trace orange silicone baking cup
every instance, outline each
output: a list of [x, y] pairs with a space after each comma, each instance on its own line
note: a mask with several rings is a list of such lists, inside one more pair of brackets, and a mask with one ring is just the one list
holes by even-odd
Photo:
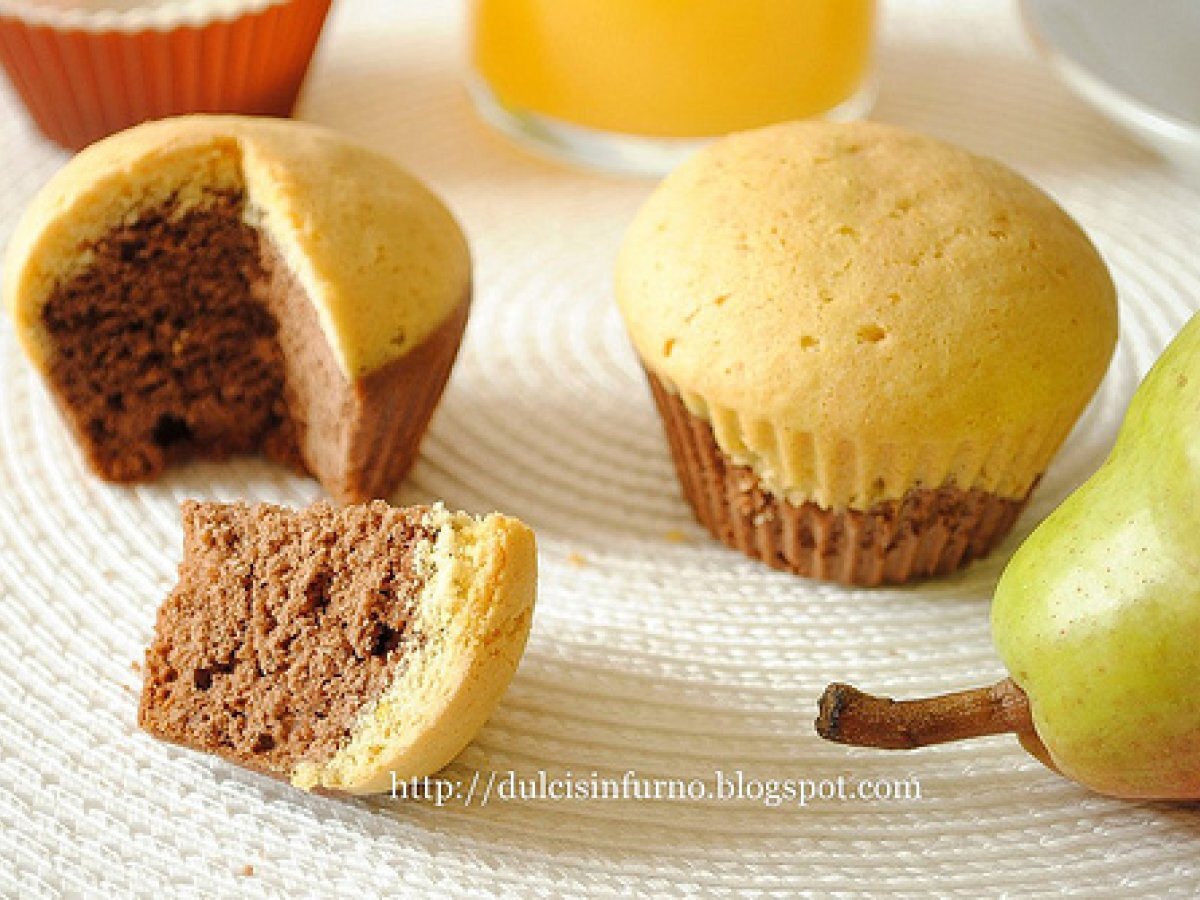
[[290, 0], [225, 20], [130, 31], [115, 28], [98, 30], [23, 21], [18, 15], [0, 12], [0, 61], [39, 129], [55, 143], [73, 150], [142, 121], [193, 112], [220, 112], [280, 116], [291, 114], [332, 0]]

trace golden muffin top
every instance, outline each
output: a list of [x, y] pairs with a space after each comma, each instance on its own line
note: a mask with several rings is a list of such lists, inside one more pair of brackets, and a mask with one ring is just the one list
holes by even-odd
[[[901, 495], [915, 481], [935, 486], [943, 473], [961, 484], [1016, 496], [1040, 472], [1103, 377], [1116, 339], [1116, 297], [1106, 266], [1080, 227], [1047, 195], [1008, 167], [931, 138], [879, 124], [788, 123], [730, 136], [702, 151], [671, 174], [646, 202], [627, 233], [615, 274], [618, 303], [644, 365], [682, 396], [692, 411], [712, 421], [721, 448], [762, 475], [768, 486], [834, 505], [860, 505]], [[820, 472], [829, 455], [848, 454], [864, 442], [890, 450], [885, 471]], [[1002, 441], [1019, 450], [1035, 439], [1048, 446], [1016, 469], [987, 455]], [[970, 455], [964, 469], [952, 457]]]
[[232, 116], [189, 116], [140, 125], [98, 142], [75, 156], [38, 194], [21, 221], [5, 254], [3, 294], [24, 346], [35, 363], [43, 366], [51, 349], [39, 315], [54, 286], [88, 264], [88, 246], [141, 211], [170, 201], [182, 212], [203, 202], [214, 191], [230, 189], [245, 191], [245, 220], [266, 233], [305, 289], [336, 359], [347, 377], [358, 377], [408, 352], [433, 331], [470, 292], [470, 257], [462, 231], [439, 199], [391, 159], [357, 145], [327, 129], [296, 121]]

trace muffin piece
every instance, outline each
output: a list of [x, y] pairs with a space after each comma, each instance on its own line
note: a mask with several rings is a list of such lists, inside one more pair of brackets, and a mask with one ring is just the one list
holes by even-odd
[[463, 233], [440, 201], [395, 163], [314, 125], [234, 117], [188, 117], [140, 126], [94, 145], [74, 158], [39, 194], [18, 226], [5, 260], [3, 292], [26, 352], [46, 379], [92, 470], [105, 479], [126, 482], [154, 479], [169, 463], [189, 457], [218, 457], [257, 449], [314, 475], [334, 498], [348, 503], [387, 495], [407, 472], [452, 366], [468, 315], [471, 265]]
[[0, 3], [0, 62], [37, 126], [50, 140], [75, 151], [105, 136], [149, 119], [199, 112], [286, 116], [291, 113], [330, 7], [330, 0], [220, 0], [5, 0]]
[[720, 540], [776, 567], [807, 576], [867, 585], [945, 574], [988, 552], [1008, 532], [1036, 483], [1102, 378], [1116, 345], [1115, 291], [1103, 262], [1083, 232], [1055, 202], [1012, 170], [927, 137], [876, 124], [791, 123], [730, 136], [700, 153], [665, 180], [640, 211], [624, 242], [617, 269], [617, 299], [662, 415], [684, 493], [700, 521]]
[[184, 502], [184, 554], [177, 585], [159, 610], [154, 641], [147, 652], [139, 722], [153, 736], [286, 778], [302, 789], [322, 788], [360, 794], [389, 790], [392, 783], [437, 772], [465, 747], [491, 714], [514, 674], [527, 639], [535, 596], [536, 554], [533, 533], [520, 522], [496, 514], [480, 519], [440, 508], [394, 508], [382, 501], [337, 509], [322, 503], [298, 512], [271, 505]]

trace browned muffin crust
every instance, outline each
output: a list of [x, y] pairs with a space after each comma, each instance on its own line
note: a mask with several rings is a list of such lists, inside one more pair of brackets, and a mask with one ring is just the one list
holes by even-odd
[[686, 498], [698, 521], [723, 543], [777, 568], [802, 576], [862, 586], [903, 583], [921, 578], [949, 574], [991, 551], [1009, 533], [1034, 488], [1017, 500], [951, 485], [912, 489], [901, 499], [878, 503], [866, 510], [828, 510], [812, 502], [795, 505], [768, 492], [751, 468], [735, 464], [719, 447], [709, 423], [691, 413], [677, 395], [667, 390], [652, 373], [647, 376], [663, 420], [674, 463]]
[[183, 504], [184, 552], [177, 585], [159, 610], [154, 640], [146, 655], [145, 677], [138, 723], [156, 737], [278, 774], [288, 774], [299, 761], [325, 761], [345, 742], [360, 712], [381, 694], [422, 639], [409, 625], [423, 581], [414, 564], [417, 545], [433, 537], [420, 509], [396, 509], [383, 502], [339, 509], [321, 503], [299, 513], [271, 505], [222, 504], [188, 501]]

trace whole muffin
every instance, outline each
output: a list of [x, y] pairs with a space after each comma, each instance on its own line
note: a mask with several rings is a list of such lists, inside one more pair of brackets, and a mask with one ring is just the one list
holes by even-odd
[[258, 451], [314, 475], [333, 498], [346, 503], [387, 496], [407, 471], [450, 372], [466, 322], [471, 292], [470, 260], [464, 236], [444, 204], [395, 162], [323, 128], [285, 120], [195, 116], [142, 125], [97, 143], [73, 158], [39, 193], [19, 223], [4, 259], [3, 295], [22, 344], [48, 385], [90, 466], [100, 476], [117, 482], [150, 481], [176, 460]]
[[617, 299], [661, 412], [683, 490], [698, 519], [720, 540], [770, 564], [802, 575], [856, 584], [898, 583], [951, 571], [986, 553], [1004, 537], [1106, 371], [1118, 333], [1115, 291], [1103, 261], [1078, 225], [1048, 196], [1006, 166], [924, 136], [877, 124], [790, 123], [730, 136], [701, 152], [668, 177], [645, 204], [626, 236], [616, 272]]

